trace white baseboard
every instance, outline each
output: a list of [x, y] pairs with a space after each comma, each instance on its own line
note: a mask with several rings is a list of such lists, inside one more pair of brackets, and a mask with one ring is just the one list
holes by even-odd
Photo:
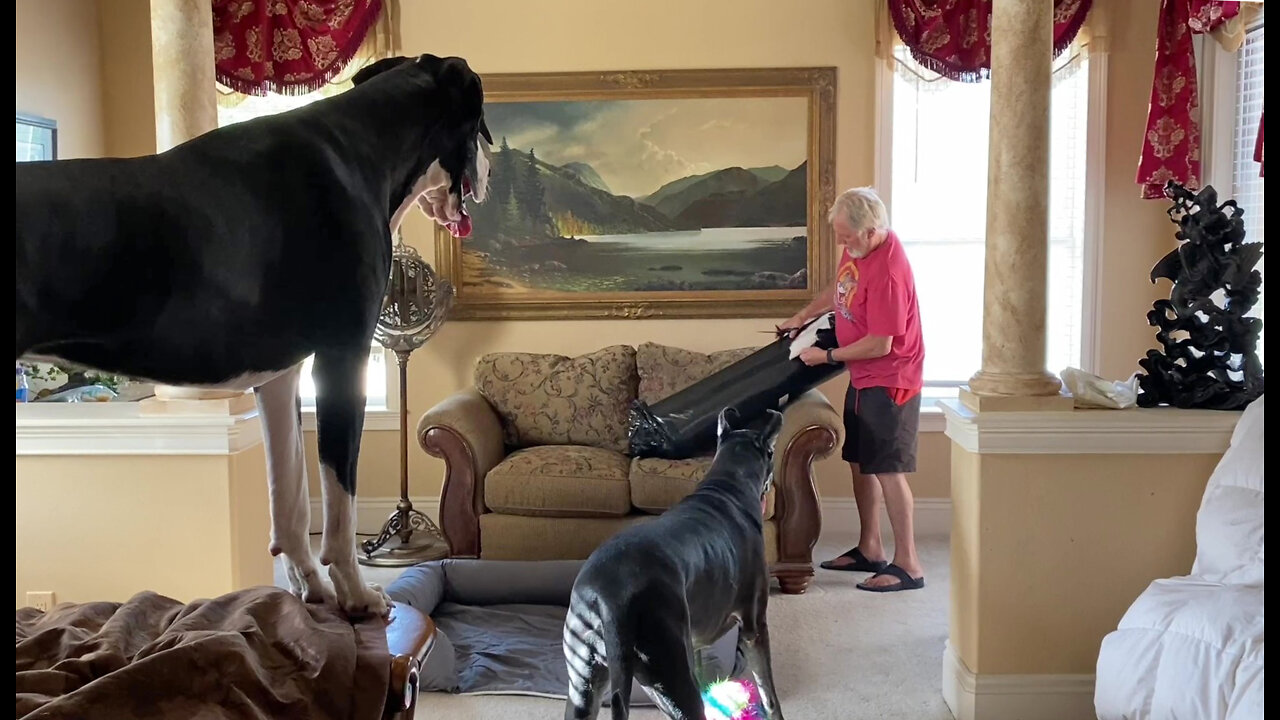
[[948, 642], [944, 650], [942, 686], [944, 699], [956, 720], [1092, 720], [1097, 717], [1094, 702], [1095, 675], [1078, 674], [981, 675], [973, 673], [953, 651]]
[[[385, 522], [395, 510], [396, 506], [399, 501], [399, 497], [370, 497], [368, 498], [357, 498], [356, 524], [358, 533], [371, 534], [380, 532]], [[439, 498], [417, 497], [410, 497], [414, 508], [424, 513], [438, 524], [439, 520]], [[310, 511], [310, 533], [320, 533], [323, 528], [322, 499], [312, 497]]]
[[[949, 536], [951, 527], [951, 502], [949, 498], [915, 498], [914, 503], [914, 528], [916, 537], [926, 537]], [[826, 498], [821, 500], [822, 530], [823, 534], [856, 535], [860, 528], [856, 503], [852, 497], [844, 498]], [[890, 527], [887, 513], [882, 505], [880, 512], [882, 528], [886, 530]]]

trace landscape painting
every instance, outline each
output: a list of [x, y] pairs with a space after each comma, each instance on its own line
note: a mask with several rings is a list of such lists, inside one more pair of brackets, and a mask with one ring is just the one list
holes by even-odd
[[823, 97], [833, 100], [834, 72], [798, 70], [770, 71], [700, 71], [483, 77], [486, 95], [485, 116], [495, 142], [490, 151], [489, 197], [485, 203], [468, 205], [474, 229], [467, 239], [438, 234], [437, 256], [443, 273], [458, 289], [455, 318], [530, 318], [691, 316], [770, 316], [810, 296], [829, 269], [831, 252], [822, 211], [829, 200], [830, 156], [823, 144]]

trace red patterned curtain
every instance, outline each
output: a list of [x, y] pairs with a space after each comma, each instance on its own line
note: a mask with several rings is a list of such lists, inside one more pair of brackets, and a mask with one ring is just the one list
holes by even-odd
[[1264, 166], [1263, 163], [1263, 128], [1264, 114], [1260, 116], [1258, 134], [1255, 145], [1254, 160], [1259, 163], [1259, 176], [1263, 177]]
[[316, 90], [340, 73], [357, 52], [383, 11], [383, 0], [212, 0], [216, 77], [218, 82], [243, 94], [262, 96], [270, 93], [299, 95]]
[[1198, 90], [1192, 34], [1209, 33], [1239, 13], [1239, 2], [1218, 0], [1162, 0], [1157, 50], [1147, 125], [1137, 177], [1144, 199], [1164, 199], [1164, 187], [1170, 179], [1189, 188], [1198, 189], [1200, 174], [1200, 144]]
[[[924, 67], [954, 81], [973, 82], [988, 78], [990, 69], [991, 15], [992, 0], [888, 0], [888, 6], [894, 29], [913, 56]], [[1083, 24], [1093, 0], [1054, 0], [1054, 56], [1058, 55], [1070, 45]]]

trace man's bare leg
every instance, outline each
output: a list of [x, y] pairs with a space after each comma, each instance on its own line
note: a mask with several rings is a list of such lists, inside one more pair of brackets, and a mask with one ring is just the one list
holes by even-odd
[[[866, 476], [873, 479], [882, 491], [894, 538], [895, 549], [893, 563], [903, 569], [913, 578], [921, 578], [924, 573], [915, 545], [913, 516], [914, 510], [913, 495], [904, 473], [882, 473], [878, 475]], [[896, 585], [903, 581], [889, 574], [867, 579], [864, 585], [870, 587], [880, 587]], [[874, 558], [863, 548], [869, 559], [881, 559], [883, 555]]]
[[[860, 533], [857, 548], [868, 561], [877, 562], [885, 560], [885, 554], [881, 534], [879, 511], [882, 497], [882, 488], [875, 475], [862, 475], [857, 463], [849, 463], [851, 469], [855, 500], [860, 522]], [[853, 560], [847, 556], [841, 556], [830, 561], [830, 566], [837, 567], [854, 564]]]

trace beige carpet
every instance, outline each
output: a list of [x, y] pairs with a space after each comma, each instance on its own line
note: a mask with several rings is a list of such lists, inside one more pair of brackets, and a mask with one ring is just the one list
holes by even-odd
[[[819, 570], [806, 595], [790, 596], [773, 593], [769, 609], [775, 676], [784, 715], [795, 720], [952, 720], [941, 694], [942, 656], [946, 638], [949, 583], [949, 550], [946, 538], [921, 538], [920, 549], [926, 572], [926, 588], [914, 591], [879, 594], [857, 590], [854, 585], [868, 575]], [[563, 718], [563, 701], [517, 696], [458, 696], [432, 692], [419, 697], [418, 720], [487, 720], [495, 718]], [[814, 552], [816, 560], [827, 559], [851, 547], [856, 537], [824, 537]], [[396, 569], [365, 568], [367, 579], [387, 585], [399, 574]], [[633, 709], [632, 716], [638, 720], [657, 720], [663, 716], [651, 707]], [[284, 582], [281, 572], [277, 567], [277, 585]]]

